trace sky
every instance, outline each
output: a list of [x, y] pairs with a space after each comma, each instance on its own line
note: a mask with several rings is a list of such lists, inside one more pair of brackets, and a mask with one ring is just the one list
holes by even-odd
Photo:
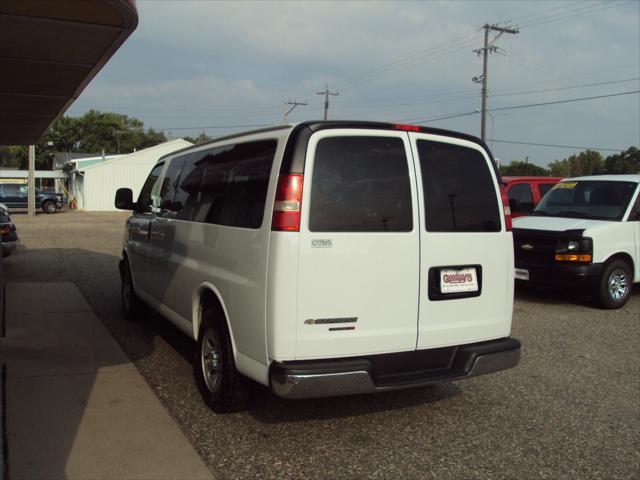
[[[202, 131], [214, 137], [284, 122], [285, 101], [300, 102], [287, 117], [290, 123], [323, 118], [325, 84], [338, 95], [330, 96], [329, 119], [369, 120], [420, 124], [480, 135], [481, 85], [472, 79], [482, 75], [482, 57], [473, 51], [483, 47], [485, 24], [518, 29], [518, 34], [504, 33], [491, 44], [497, 47], [488, 57], [487, 143], [503, 164], [522, 159], [541, 166], [592, 147], [606, 156], [640, 144], [640, 0], [548, 1], [241, 1], [138, 0], [139, 26], [66, 113], [74, 117], [92, 109], [122, 113], [143, 120], [145, 127], [164, 131], [168, 137], [196, 136]], [[499, 32], [490, 32], [491, 41]], [[527, 144], [562, 145], [553, 147]]]

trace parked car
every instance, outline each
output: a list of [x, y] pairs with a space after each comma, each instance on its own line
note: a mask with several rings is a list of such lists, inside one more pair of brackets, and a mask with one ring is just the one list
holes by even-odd
[[331, 122], [286, 125], [227, 137], [162, 157], [152, 170], [135, 203], [130, 189], [119, 189], [114, 205], [134, 212], [127, 221], [121, 264], [123, 310], [128, 318], [136, 318], [144, 301], [198, 342], [195, 376], [205, 402], [218, 413], [242, 409], [247, 399], [247, 378], [269, 387], [279, 396], [293, 399], [385, 391], [465, 378], [509, 368], [519, 363], [520, 343], [510, 337], [513, 301], [513, 252], [510, 220], [496, 165], [483, 142], [469, 135], [421, 127], [368, 122]]
[[529, 215], [548, 191], [563, 178], [559, 177], [526, 176], [504, 176], [502, 178], [506, 189], [512, 216], [514, 218], [525, 215]]
[[[28, 186], [24, 184], [12, 183], [2, 183], [0, 186], [0, 201], [10, 208], [28, 208]], [[35, 204], [43, 210], [43, 212], [51, 214], [62, 208], [62, 194], [53, 192], [47, 192], [36, 189], [35, 194]]]
[[605, 175], [571, 178], [561, 181], [545, 196], [530, 216], [515, 219], [513, 229], [515, 254], [516, 278], [520, 283], [551, 285], [563, 288], [574, 287], [589, 292], [600, 306], [611, 309], [623, 307], [628, 300], [633, 284], [640, 282], [640, 175]]
[[18, 240], [16, 228], [11, 219], [8, 210], [0, 209], [0, 232], [2, 253], [2, 257], [8, 257], [16, 248]]

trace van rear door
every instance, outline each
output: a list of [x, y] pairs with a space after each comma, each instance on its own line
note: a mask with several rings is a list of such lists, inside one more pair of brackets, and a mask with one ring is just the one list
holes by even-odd
[[449, 137], [413, 132], [409, 134], [417, 172], [420, 215], [420, 292], [417, 348], [421, 349], [475, 342], [508, 336], [510, 332], [513, 301], [513, 249], [511, 232], [506, 231], [497, 178], [487, 153], [477, 143]]
[[419, 233], [416, 184], [407, 133], [364, 129], [329, 129], [314, 133], [308, 145], [304, 176], [299, 255], [296, 358], [326, 358], [411, 350], [416, 346], [419, 281]]

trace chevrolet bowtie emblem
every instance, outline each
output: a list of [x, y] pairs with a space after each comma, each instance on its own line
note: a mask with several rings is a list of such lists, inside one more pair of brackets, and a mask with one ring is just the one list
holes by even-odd
[[528, 251], [533, 249], [534, 247], [532, 245], [528, 244], [523, 244], [522, 246], [521, 244], [521, 249], [524, 250]]

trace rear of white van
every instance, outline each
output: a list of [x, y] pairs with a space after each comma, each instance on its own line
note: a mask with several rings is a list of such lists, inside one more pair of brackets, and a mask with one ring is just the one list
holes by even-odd
[[297, 126], [291, 133], [281, 168], [272, 215], [267, 287], [267, 346], [272, 390], [283, 397], [300, 398], [369, 392], [415, 386], [477, 375], [513, 367], [519, 360], [520, 343], [510, 336], [513, 301], [513, 251], [508, 210], [501, 195], [499, 175], [486, 148], [474, 137], [423, 128], [370, 123], [322, 122]]

